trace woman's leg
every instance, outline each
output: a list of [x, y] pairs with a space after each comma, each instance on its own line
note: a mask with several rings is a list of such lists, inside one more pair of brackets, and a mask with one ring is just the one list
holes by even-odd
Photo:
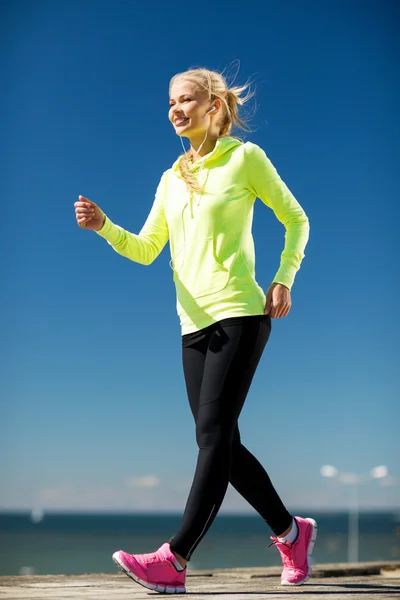
[[292, 523], [292, 517], [285, 507], [275, 489], [267, 473], [258, 460], [241, 443], [239, 430], [237, 426], [235, 433], [233, 448], [232, 461], [230, 477], [230, 483], [249, 503], [261, 516], [268, 524], [276, 536], [280, 536], [287, 532]]
[[[192, 349], [183, 349], [184, 372], [188, 390], [198, 390], [198, 386], [201, 381], [197, 407], [195, 399], [190, 399], [196, 422], [196, 437], [199, 448], [198, 460], [194, 477], [180, 529], [170, 541], [171, 550], [185, 559], [189, 558], [211, 525], [222, 503], [229, 481], [231, 470], [233, 445], [237, 422], [252, 380], [270, 333], [268, 322], [247, 317], [242, 324], [225, 326], [220, 324], [211, 334], [205, 356], [203, 343], [203, 357], [194, 354]], [[201, 371], [203, 362], [204, 367], [202, 376]]]

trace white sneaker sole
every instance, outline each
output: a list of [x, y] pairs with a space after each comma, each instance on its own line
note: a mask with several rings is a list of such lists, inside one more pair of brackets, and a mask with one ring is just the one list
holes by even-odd
[[180, 587], [166, 586], [158, 584], [153, 584], [145, 581], [138, 577], [127, 568], [120, 558], [118, 551], [113, 554], [112, 559], [115, 564], [119, 567], [119, 569], [137, 583], [148, 589], [162, 593], [173, 594], [182, 594], [186, 593], [186, 587]]
[[298, 586], [304, 584], [310, 577], [312, 570], [311, 563], [312, 565], [312, 559], [311, 557], [314, 549], [315, 543], [317, 536], [317, 532], [318, 528], [315, 520], [311, 518], [304, 519], [309, 522], [312, 526], [312, 534], [307, 551], [308, 574], [306, 578], [300, 582], [296, 583], [292, 583], [286, 580], [281, 580], [281, 585], [292, 586]]

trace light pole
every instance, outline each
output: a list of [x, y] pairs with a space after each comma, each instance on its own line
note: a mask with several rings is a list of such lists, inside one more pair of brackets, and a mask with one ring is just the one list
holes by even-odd
[[348, 563], [358, 562], [359, 554], [359, 485], [371, 479], [381, 479], [388, 476], [388, 468], [383, 465], [377, 466], [371, 469], [368, 475], [359, 475], [354, 473], [340, 472], [335, 466], [329, 465], [322, 465], [320, 472], [323, 477], [334, 479], [345, 485], [349, 485], [349, 505], [348, 528]]

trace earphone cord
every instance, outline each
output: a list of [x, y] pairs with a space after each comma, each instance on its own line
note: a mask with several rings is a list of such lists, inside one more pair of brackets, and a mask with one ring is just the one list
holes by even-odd
[[[207, 128], [205, 137], [203, 141], [199, 147], [197, 151], [197, 153], [199, 153], [206, 140], [208, 133], [209, 128], [211, 123], [211, 118], [209, 121], [209, 124]], [[186, 154], [188, 153], [185, 149], [182, 138], [182, 136], [180, 136], [180, 138], [184, 153]]]
[[[172, 264], [182, 251], [184, 247], [184, 245], [179, 251], [169, 262], [169, 264], [172, 270], [175, 270], [173, 264]], [[206, 140], [211, 121], [211, 118], [209, 124], [207, 128], [205, 137], [203, 141], [199, 147], [197, 151], [199, 153]], [[201, 175], [203, 170], [204, 164], [204, 160], [203, 160], [200, 168], [199, 175], [199, 181], [201, 181]], [[181, 135], [180, 138], [184, 153], [187, 154], [183, 142]], [[196, 204], [199, 205], [199, 201], [196, 201]], [[184, 232], [184, 227], [183, 230]]]

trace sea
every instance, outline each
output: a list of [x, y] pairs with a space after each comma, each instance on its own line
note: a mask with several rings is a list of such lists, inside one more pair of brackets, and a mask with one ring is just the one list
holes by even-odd
[[[117, 570], [111, 558], [114, 551], [121, 549], [131, 553], [151, 552], [170, 539], [179, 527], [181, 516], [168, 514], [118, 514], [74, 513], [66, 514], [38, 511], [30, 513], [0, 512], [0, 575], [59, 574], [74, 574], [112, 572]], [[271, 531], [264, 521], [257, 515], [245, 515], [219, 514], [205, 537], [194, 553], [188, 567], [189, 570], [244, 567], [272, 566], [281, 564], [278, 551], [273, 545], [269, 548]], [[359, 517], [359, 561], [400, 561], [400, 510], [396, 512], [361, 513]], [[327, 563], [348, 562], [348, 515], [344, 512], [318, 513], [312, 512], [311, 516], [318, 522], [318, 536], [313, 557], [315, 563]]]

